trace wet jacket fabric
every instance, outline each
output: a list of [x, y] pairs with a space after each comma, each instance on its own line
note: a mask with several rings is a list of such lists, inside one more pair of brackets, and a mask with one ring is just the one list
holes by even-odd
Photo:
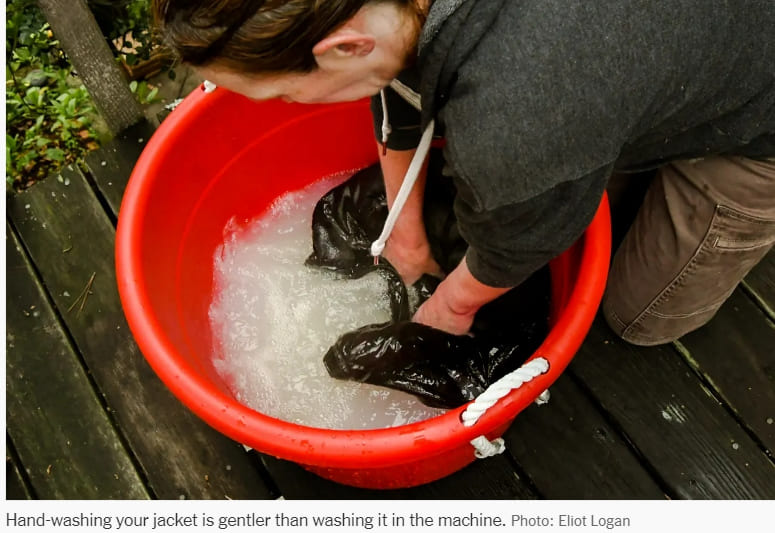
[[[513, 286], [571, 245], [591, 221], [612, 170], [638, 172], [673, 160], [731, 153], [756, 158], [775, 157], [775, 2], [768, 0], [519, 0], [435, 0], [420, 38], [417, 64], [398, 78], [420, 94], [423, 108], [419, 113], [390, 88], [386, 92], [391, 132], [387, 147], [402, 150], [414, 148], [425, 124], [435, 117], [437, 133], [445, 138], [446, 173], [453, 179], [458, 191], [454, 206], [461, 233], [469, 246], [466, 256], [471, 273], [488, 286]], [[378, 95], [372, 102], [377, 137], [383, 116]]]
[[[379, 235], [388, 213], [383, 176], [378, 164], [362, 170], [324, 195], [315, 206], [312, 219], [312, 254], [305, 260], [308, 266], [329, 271], [344, 279], [353, 279], [377, 272], [383, 279], [385, 301], [389, 301], [391, 320], [385, 323], [367, 325], [341, 335], [324, 355], [323, 362], [331, 377], [393, 388], [412, 394], [431, 407], [454, 408], [474, 399], [500, 378], [520, 367], [538, 348], [547, 335], [550, 311], [550, 279], [548, 267], [540, 269], [523, 283], [477, 311], [469, 335], [454, 335], [410, 320], [416, 310], [437, 288], [440, 279], [425, 275], [410, 287], [405, 286], [397, 271], [384, 259], [375, 265], [370, 250], [371, 244]], [[438, 154], [431, 153], [428, 178], [435, 194], [425, 196], [424, 215], [430, 245], [443, 268], [459, 263], [465, 250], [454, 221], [447, 180], [438, 176]]]

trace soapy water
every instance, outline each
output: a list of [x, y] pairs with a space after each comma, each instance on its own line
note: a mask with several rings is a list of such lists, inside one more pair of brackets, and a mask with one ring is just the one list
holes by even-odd
[[339, 176], [317, 182], [300, 191], [287, 194], [277, 199], [265, 215], [242, 228], [232, 221], [226, 229], [224, 243], [215, 253], [215, 296], [209, 311], [210, 323], [216, 343], [215, 369], [238, 401], [264, 414], [302, 425], [332, 429], [367, 429], [398, 426], [430, 418], [445, 411], [426, 406], [409, 394], [381, 387], [330, 378], [323, 364], [323, 355], [340, 335], [364, 325], [389, 321], [391, 315], [386, 283], [376, 271], [357, 280], [344, 279], [333, 273], [304, 266], [304, 261], [312, 250], [311, 220], [314, 207], [321, 196], [349, 176]]

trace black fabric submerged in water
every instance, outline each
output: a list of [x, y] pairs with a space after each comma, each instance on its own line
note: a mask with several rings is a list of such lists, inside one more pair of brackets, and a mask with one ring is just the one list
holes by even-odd
[[[318, 202], [313, 215], [313, 252], [307, 260], [308, 265], [335, 271], [347, 277], [356, 278], [378, 269], [388, 282], [392, 319], [389, 323], [369, 325], [342, 335], [324, 356], [324, 363], [331, 377], [385, 386], [411, 393], [429, 406], [447, 408], [457, 407], [475, 398], [492, 383], [517, 368], [535, 351], [547, 334], [549, 307], [549, 269], [541, 269], [521, 285], [480, 309], [475, 318], [470, 335], [456, 336], [410, 321], [415, 309], [410, 309], [408, 291], [395, 270], [382, 258], [376, 267], [370, 253], [371, 243], [378, 238], [387, 214], [387, 208], [381, 172], [377, 165], [362, 171], [328, 193]], [[434, 257], [447, 273], [463, 258], [466, 246], [457, 230], [452, 209], [454, 187], [449, 179], [440, 176], [438, 156], [432, 152], [425, 195], [424, 218]], [[426, 275], [411, 288], [417, 295], [416, 307], [433, 292], [440, 280]]]

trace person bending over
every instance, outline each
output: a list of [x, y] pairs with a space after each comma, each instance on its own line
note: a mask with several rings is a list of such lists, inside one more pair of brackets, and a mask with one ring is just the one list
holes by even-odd
[[[159, 34], [181, 59], [217, 85], [257, 100], [275, 98], [304, 103], [338, 102], [370, 97], [389, 206], [393, 201], [423, 132], [428, 128], [444, 138], [445, 171], [458, 189], [453, 208], [468, 248], [465, 257], [418, 310], [413, 320], [456, 334], [467, 333], [476, 310], [519, 283], [571, 245], [589, 224], [612, 175], [637, 180], [648, 169], [656, 172], [635, 219], [614, 256], [603, 304], [604, 317], [619, 336], [633, 344], [652, 345], [671, 341], [709, 321], [745, 274], [773, 247], [775, 231], [775, 2], [764, 0], [586, 0], [288, 0], [152, 0]], [[384, 249], [384, 255], [410, 284], [423, 273], [441, 274], [430, 250], [422, 220], [423, 178], [421, 174]]]

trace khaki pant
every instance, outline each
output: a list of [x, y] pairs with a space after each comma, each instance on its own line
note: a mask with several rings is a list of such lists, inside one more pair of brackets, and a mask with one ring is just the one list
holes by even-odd
[[655, 345], [672, 341], [708, 322], [746, 274], [761, 260], [775, 243], [775, 160], [760, 161], [738, 157], [711, 157], [703, 159], [674, 162], [660, 169], [648, 189], [638, 214], [614, 256], [602, 309], [609, 324], [625, 341], [640, 345]]

